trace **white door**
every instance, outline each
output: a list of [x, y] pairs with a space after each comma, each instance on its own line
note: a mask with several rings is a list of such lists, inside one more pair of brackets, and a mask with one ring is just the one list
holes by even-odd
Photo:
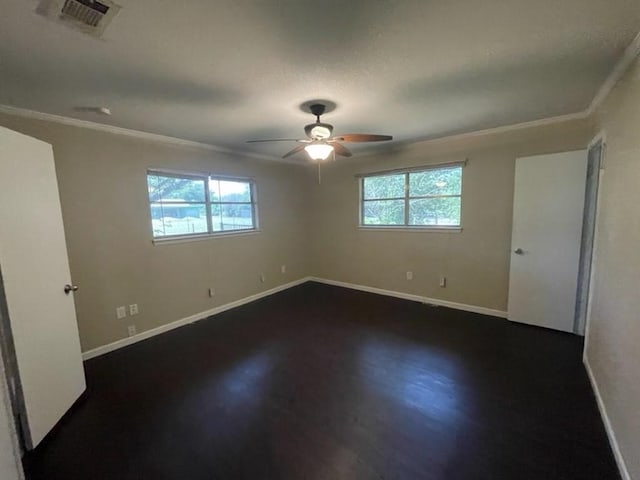
[[34, 448], [56, 423], [85, 389], [85, 382], [73, 295], [65, 293], [65, 285], [71, 282], [52, 147], [46, 143], [0, 127], [0, 265], [18, 369], [24, 413], [23, 426], [27, 448]]
[[574, 330], [574, 318], [579, 262], [587, 163], [587, 151], [572, 152], [521, 158], [516, 160], [511, 262], [508, 306], [509, 320], [570, 332]]

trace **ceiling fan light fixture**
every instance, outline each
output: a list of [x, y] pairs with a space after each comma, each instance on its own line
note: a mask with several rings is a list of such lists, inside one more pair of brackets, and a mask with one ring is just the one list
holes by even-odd
[[299, 153], [305, 150], [309, 158], [316, 161], [322, 161], [327, 159], [331, 154], [338, 155], [342, 157], [350, 157], [353, 155], [351, 151], [341, 143], [376, 142], [393, 140], [393, 136], [385, 135], [355, 133], [333, 136], [333, 125], [321, 122], [319, 117], [325, 112], [326, 106], [323, 104], [315, 103], [309, 106], [309, 109], [316, 118], [316, 123], [304, 125], [304, 131], [307, 137], [303, 139], [282, 139], [248, 140], [247, 143], [288, 141], [297, 142], [297, 146], [282, 156], [283, 159]]
[[315, 125], [311, 130], [311, 136], [314, 138], [319, 138], [323, 139], [328, 138], [331, 136], [331, 130], [327, 127], [323, 125]]
[[309, 156], [313, 160], [326, 160], [334, 150], [334, 146], [324, 143], [313, 143], [303, 147]]

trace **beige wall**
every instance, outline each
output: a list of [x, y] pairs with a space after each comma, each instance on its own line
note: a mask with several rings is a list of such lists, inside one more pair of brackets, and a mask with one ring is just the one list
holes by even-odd
[[640, 60], [636, 61], [597, 112], [597, 124], [606, 133], [606, 146], [600, 196], [600, 206], [597, 229], [590, 321], [588, 327], [586, 357], [591, 368], [631, 478], [640, 480], [640, 212]]
[[[168, 323], [300, 278], [307, 275], [306, 226], [305, 182], [309, 177], [309, 170], [295, 165], [235, 157], [210, 151], [160, 144], [120, 135], [0, 114], [0, 124], [51, 143], [54, 149], [72, 278], [81, 287], [75, 298], [82, 345], [84, 351], [127, 337], [127, 326], [134, 322], [139, 333]], [[146, 169], [150, 167], [156, 167], [254, 177], [257, 183], [259, 216], [261, 231], [255, 234], [221, 237], [185, 243], [154, 246], [151, 242], [150, 224], [146, 185]], [[133, 303], [139, 304], [140, 314], [122, 321], [115, 318], [115, 307]], [[208, 287], [214, 287], [217, 293], [213, 299], [208, 297]], [[279, 273], [281, 264], [288, 266], [286, 274]], [[258, 275], [265, 272], [266, 282], [261, 284]]]
[[[0, 114], [0, 124], [50, 142], [54, 147], [73, 281], [82, 287], [76, 299], [83, 351], [127, 337], [127, 326], [134, 321], [139, 333], [308, 275], [370, 286], [504, 311], [507, 307], [514, 166], [516, 157], [584, 148], [594, 131], [589, 121], [580, 120], [489, 135], [472, 136], [415, 145], [391, 154], [348, 159], [325, 165], [319, 186], [312, 170], [293, 165], [230, 156], [214, 152], [149, 142], [125, 136]], [[261, 233], [158, 246], [151, 245], [145, 176], [148, 167], [156, 167], [251, 176], [257, 179]], [[354, 174], [399, 167], [465, 159], [469, 161], [464, 170], [462, 233], [435, 233], [368, 231], [358, 230], [358, 185]], [[114, 314], [116, 306], [139, 303], [140, 315], [118, 321]], [[439, 275], [447, 276], [447, 288], [438, 288]], [[206, 296], [209, 286], [216, 288], [215, 299]], [[414, 281], [406, 281], [405, 271], [414, 271]], [[260, 272], [266, 273], [266, 284], [259, 283]], [[287, 274], [280, 274], [281, 264], [287, 265]]]
[[[312, 239], [311, 271], [319, 277], [504, 311], [507, 306], [513, 192], [515, 161], [517, 157], [585, 148], [592, 135], [592, 125], [583, 119], [568, 122], [489, 135], [475, 136], [418, 144], [397, 153], [341, 160], [330, 164], [322, 171], [322, 184], [314, 186], [312, 195], [315, 217]], [[463, 169], [462, 233], [373, 231], [357, 229], [359, 186], [354, 174], [394, 168], [462, 160], [466, 158], [469, 164]], [[447, 288], [439, 288], [440, 274], [447, 276]], [[406, 270], [415, 273], [412, 281], [406, 281]]]

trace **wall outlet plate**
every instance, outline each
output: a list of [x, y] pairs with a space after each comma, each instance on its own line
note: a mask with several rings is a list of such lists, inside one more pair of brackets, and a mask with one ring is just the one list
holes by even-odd
[[129, 306], [129, 314], [133, 316], [133, 315], [137, 315], [139, 312], [138, 308], [138, 304], [132, 304], [130, 305]]
[[135, 325], [131, 325], [129, 326], [128, 327], [128, 334], [130, 337], [136, 335], [136, 327]]
[[116, 315], [117, 319], [122, 319], [126, 317], [126, 311], [125, 306], [120, 306], [116, 308]]
[[407, 271], [406, 274], [406, 279], [409, 280], [413, 280], [413, 272], [411, 271]]

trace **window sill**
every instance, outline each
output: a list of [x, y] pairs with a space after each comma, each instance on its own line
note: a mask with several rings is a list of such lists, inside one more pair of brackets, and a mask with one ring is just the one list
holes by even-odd
[[201, 234], [172, 237], [156, 238], [151, 241], [155, 245], [162, 245], [184, 243], [215, 239], [216, 238], [221, 238], [243, 236], [254, 235], [260, 233], [260, 229], [253, 229], [249, 230], [245, 230], [225, 232], [210, 234]]
[[462, 227], [431, 226], [391, 226], [367, 226], [359, 225], [357, 229], [364, 231], [372, 231], [395, 232], [411, 232], [415, 233], [419, 232], [424, 233], [430, 232], [435, 233], [462, 233]]

